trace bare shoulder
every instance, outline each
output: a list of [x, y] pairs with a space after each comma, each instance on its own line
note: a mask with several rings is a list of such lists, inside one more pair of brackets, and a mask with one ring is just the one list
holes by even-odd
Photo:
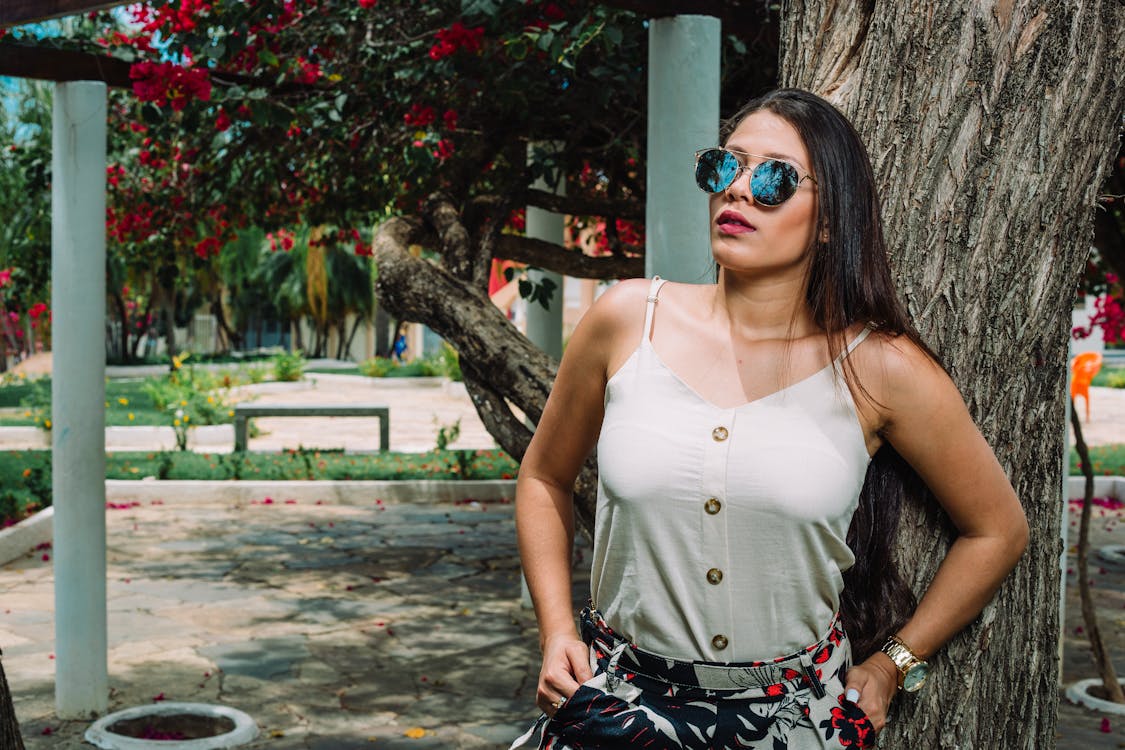
[[646, 302], [650, 281], [642, 278], [624, 280], [613, 285], [600, 296], [583, 316], [567, 348], [568, 353], [575, 346], [597, 357], [604, 367], [607, 375], [615, 372], [638, 344], [642, 336]]
[[951, 379], [938, 362], [922, 347], [904, 335], [875, 331], [850, 355], [862, 385], [873, 398], [872, 406], [879, 414], [879, 421], [885, 425], [894, 421], [905, 412], [923, 412], [951, 405], [951, 399], [963, 408], [963, 401]]
[[[586, 315], [593, 315], [595, 320], [602, 324], [628, 325], [635, 317], [643, 323], [646, 301], [650, 284], [648, 279], [637, 278], [619, 281], [600, 295]], [[641, 324], [637, 322], [638, 330]]]

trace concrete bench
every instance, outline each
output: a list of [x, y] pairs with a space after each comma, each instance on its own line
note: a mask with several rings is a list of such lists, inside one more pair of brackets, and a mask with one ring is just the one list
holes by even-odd
[[263, 404], [246, 403], [234, 405], [234, 451], [243, 451], [247, 450], [248, 438], [247, 419], [254, 417], [278, 416], [289, 417], [338, 417], [342, 416], [365, 417], [378, 417], [380, 421], [380, 434], [379, 451], [389, 451], [389, 406], [359, 403], [343, 404]]

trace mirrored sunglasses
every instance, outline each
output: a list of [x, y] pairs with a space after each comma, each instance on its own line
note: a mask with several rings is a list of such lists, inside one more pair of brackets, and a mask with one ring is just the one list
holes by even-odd
[[695, 180], [700, 189], [711, 194], [726, 190], [739, 178], [743, 170], [750, 170], [750, 191], [755, 202], [765, 206], [778, 206], [793, 196], [802, 182], [807, 179], [815, 184], [816, 180], [809, 173], [801, 177], [794, 165], [778, 159], [751, 154], [743, 154], [743, 156], [764, 159], [752, 167], [743, 163], [733, 151], [720, 148], [710, 148], [696, 152]]

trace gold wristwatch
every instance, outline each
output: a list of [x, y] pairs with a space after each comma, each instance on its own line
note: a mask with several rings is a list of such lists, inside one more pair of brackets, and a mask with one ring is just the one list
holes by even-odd
[[912, 650], [897, 636], [891, 635], [881, 649], [894, 663], [899, 672], [898, 684], [900, 689], [910, 692], [916, 692], [924, 685], [929, 673], [929, 667], [928, 663], [918, 658]]

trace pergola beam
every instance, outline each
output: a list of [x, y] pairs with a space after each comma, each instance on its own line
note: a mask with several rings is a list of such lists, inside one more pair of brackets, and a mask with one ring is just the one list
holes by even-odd
[[59, 82], [80, 81], [103, 81], [107, 86], [127, 88], [132, 85], [129, 75], [130, 63], [110, 56], [34, 45], [8, 42], [0, 44], [0, 76], [6, 76]]
[[6, 0], [0, 7], [0, 28], [15, 26], [127, 4], [127, 0]]

